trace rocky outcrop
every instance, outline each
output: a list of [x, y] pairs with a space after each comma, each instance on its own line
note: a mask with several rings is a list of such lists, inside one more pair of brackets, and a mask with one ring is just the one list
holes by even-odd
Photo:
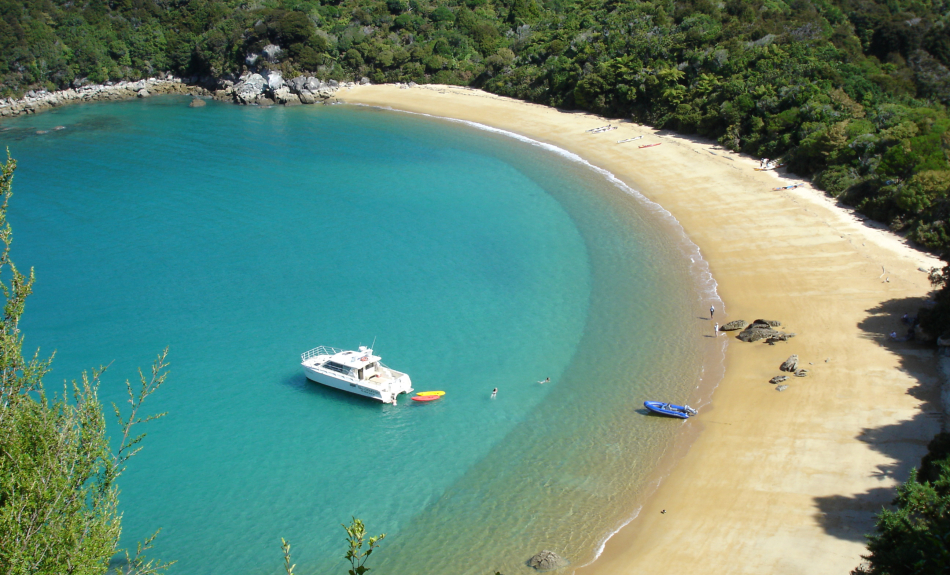
[[788, 378], [788, 376], [775, 376], [769, 380], [770, 385], [771, 384], [777, 384], [786, 381]]
[[528, 560], [528, 565], [533, 568], [539, 571], [546, 571], [560, 568], [568, 565], [568, 561], [551, 551], [547, 550], [543, 550]]
[[[353, 87], [353, 83], [349, 82], [342, 85], [335, 80], [324, 82], [315, 77], [299, 76], [287, 81], [277, 72], [268, 72], [266, 78], [258, 73], [246, 74], [239, 78], [227, 78], [215, 79], [208, 77], [177, 78], [169, 74], [135, 82], [108, 83], [104, 85], [86, 85], [86, 79], [78, 79], [73, 82], [73, 87], [61, 91], [31, 90], [22, 99], [0, 98], [0, 119], [33, 113], [71, 103], [144, 98], [160, 94], [190, 94], [194, 96], [211, 96], [215, 99], [245, 105], [286, 105], [328, 103], [336, 103], [335, 95], [341, 87]], [[204, 100], [193, 100], [189, 105], [196, 108], [205, 104]], [[369, 83], [368, 78], [362, 78], [359, 83]], [[212, 91], [202, 86], [217, 88]]]
[[806, 377], [808, 373], [808, 370], [804, 369], [799, 369], [794, 372], [795, 377]]
[[285, 84], [281, 72], [272, 71], [268, 73], [267, 82], [267, 87], [273, 92], [275, 92], [285, 86]]
[[278, 46], [273, 44], [269, 44], [263, 48], [262, 52], [265, 59], [270, 63], [277, 63], [277, 62], [284, 51]]
[[259, 74], [251, 74], [231, 87], [235, 102], [241, 104], [251, 104], [258, 103], [258, 100], [263, 96], [266, 83], [265, 79]]
[[742, 329], [748, 324], [745, 320], [739, 319], [727, 323], [719, 328], [719, 331], [734, 331]]
[[765, 320], [757, 319], [737, 336], [741, 341], [750, 342], [754, 342], [764, 340], [768, 343], [773, 344], [778, 341], [786, 341], [790, 338], [795, 336], [795, 334], [782, 332], [773, 328], [781, 323], [773, 320]]
[[797, 354], [792, 354], [786, 361], [782, 363], [780, 367], [780, 371], [789, 372], [794, 372], [798, 369], [799, 358]]
[[279, 104], [283, 105], [314, 104], [322, 101], [325, 103], [333, 98], [340, 86], [336, 81], [332, 80], [326, 83], [314, 77], [298, 76], [287, 81], [277, 72], [269, 72], [266, 79], [259, 74], [250, 74], [243, 77], [236, 83], [231, 86], [224, 85], [221, 89], [215, 92], [215, 99], [230, 100], [236, 103], [246, 105], [266, 105]]
[[[203, 87], [187, 83], [184, 79], [169, 75], [133, 82], [108, 83], [104, 85], [85, 85], [84, 79], [78, 79], [70, 89], [53, 92], [44, 90], [30, 91], [22, 99], [0, 98], [0, 118], [5, 118], [34, 113], [52, 108], [75, 103], [143, 98], [158, 94], [182, 94], [207, 95], [211, 93]], [[199, 79], [190, 79], [196, 83]]]

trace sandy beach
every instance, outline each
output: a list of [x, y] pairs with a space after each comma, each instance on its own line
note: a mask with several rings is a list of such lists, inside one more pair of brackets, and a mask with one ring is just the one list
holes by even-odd
[[[641, 125], [529, 104], [465, 88], [441, 86], [361, 86], [338, 92], [344, 101], [471, 121], [506, 130], [569, 150], [611, 173], [672, 213], [707, 259], [726, 307], [715, 318], [721, 324], [734, 319], [776, 319], [797, 336], [785, 344], [743, 343], [729, 335], [725, 376], [701, 415], [688, 423], [698, 434], [677, 463], [632, 522], [609, 540], [600, 558], [577, 574], [846, 574], [860, 563], [865, 534], [873, 529], [873, 515], [893, 498], [894, 488], [920, 460], [930, 439], [940, 430], [939, 381], [933, 350], [922, 345], [890, 341], [886, 334], [907, 329], [898, 320], [903, 313], [913, 314], [931, 288], [925, 271], [942, 263], [908, 246], [897, 236], [866, 222], [807, 185], [794, 190], [772, 190], [801, 180], [755, 169], [758, 161], [721, 149], [716, 143], [654, 130]], [[809, 377], [790, 379], [781, 393], [767, 382], [790, 354], [798, 354]], [[620, 128], [596, 135], [584, 131], [610, 123]], [[621, 145], [616, 141], [643, 135], [643, 139]]]

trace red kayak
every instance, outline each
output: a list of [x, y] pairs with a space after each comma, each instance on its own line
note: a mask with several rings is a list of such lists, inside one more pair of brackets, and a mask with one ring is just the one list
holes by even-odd
[[437, 400], [442, 397], [438, 395], [432, 395], [430, 396], [414, 396], [411, 398], [413, 401], [424, 402], [428, 402]]

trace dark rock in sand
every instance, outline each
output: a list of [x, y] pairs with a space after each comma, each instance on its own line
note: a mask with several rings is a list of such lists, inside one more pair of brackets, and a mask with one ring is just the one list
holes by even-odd
[[752, 324], [763, 324], [767, 325], [771, 327], [779, 327], [782, 325], [780, 321], [760, 319], [756, 319]]
[[780, 385], [776, 387], [775, 390], [780, 392], [783, 391], [789, 387], [788, 385]]
[[793, 354], [784, 362], [782, 364], [779, 369], [786, 372], [795, 372], [798, 366], [799, 359], [797, 354]]
[[547, 550], [543, 550], [528, 560], [528, 565], [539, 571], [544, 571], [556, 569], [568, 565], [568, 561], [551, 551]]
[[741, 341], [750, 342], [760, 341], [761, 340], [784, 335], [783, 333], [775, 330], [763, 324], [754, 324], [748, 327], [737, 336]]
[[788, 378], [788, 376], [776, 376], [769, 380], [770, 385], [771, 384], [777, 384], [786, 381]]
[[797, 377], [806, 377], [808, 373], [808, 370], [804, 369], [799, 369], [793, 373]]
[[743, 329], [747, 324], [745, 320], [738, 319], [727, 323], [719, 328], [720, 331], [733, 331]]

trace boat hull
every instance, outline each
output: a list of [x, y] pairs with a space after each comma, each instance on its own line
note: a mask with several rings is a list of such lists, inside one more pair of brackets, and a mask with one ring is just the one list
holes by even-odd
[[386, 403], [391, 403], [394, 397], [400, 393], [406, 393], [411, 392], [412, 388], [407, 376], [403, 376], [394, 381], [389, 390], [380, 390], [354, 382], [337, 379], [304, 366], [305, 375], [309, 380], [322, 385], [380, 401]]
[[681, 406], [662, 402], [650, 401], [645, 401], [644, 406], [652, 412], [671, 417], [687, 419], [691, 416], [688, 406]]

